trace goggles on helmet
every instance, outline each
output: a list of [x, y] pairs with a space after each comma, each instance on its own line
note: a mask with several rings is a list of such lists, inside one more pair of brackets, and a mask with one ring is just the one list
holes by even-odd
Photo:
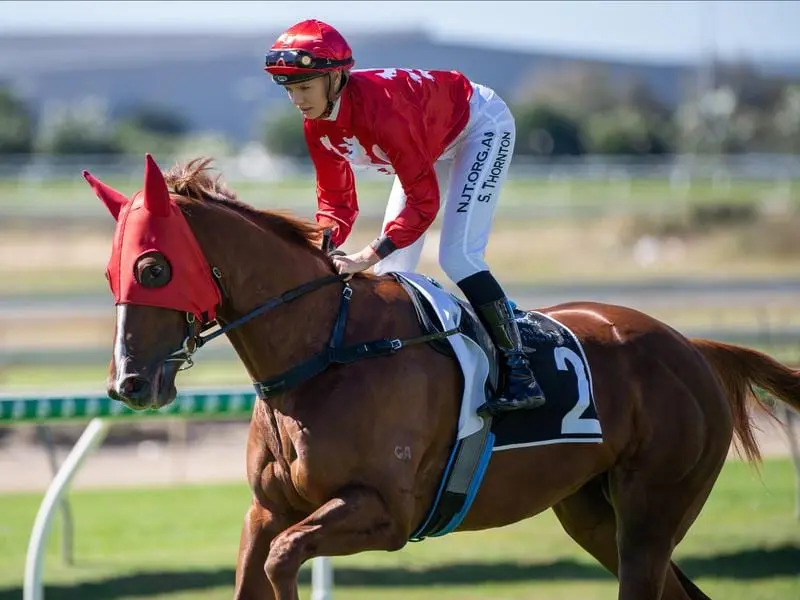
[[276, 67], [285, 67], [309, 70], [324, 70], [333, 69], [346, 66], [352, 63], [352, 58], [341, 60], [335, 60], [327, 58], [316, 57], [304, 50], [300, 49], [281, 49], [279, 50], [270, 50], [266, 55], [265, 65], [267, 68]]

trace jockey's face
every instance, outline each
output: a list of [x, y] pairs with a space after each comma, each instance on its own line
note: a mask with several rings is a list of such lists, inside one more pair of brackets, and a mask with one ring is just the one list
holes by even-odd
[[315, 119], [320, 117], [327, 108], [328, 100], [329, 76], [321, 76], [310, 80], [285, 86], [290, 99], [295, 106], [301, 111], [305, 118], [310, 119]]

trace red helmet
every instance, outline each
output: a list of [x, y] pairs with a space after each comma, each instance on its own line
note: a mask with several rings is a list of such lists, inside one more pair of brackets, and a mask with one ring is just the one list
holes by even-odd
[[273, 80], [279, 84], [290, 84], [314, 78], [329, 72], [340, 70], [349, 70], [354, 64], [351, 48], [345, 39], [335, 28], [321, 21], [312, 19], [297, 23], [281, 34], [266, 55], [265, 70], [273, 75]]

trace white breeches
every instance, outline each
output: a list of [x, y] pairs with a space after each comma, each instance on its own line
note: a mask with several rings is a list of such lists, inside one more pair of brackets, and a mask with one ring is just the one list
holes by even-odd
[[[471, 116], [465, 129], [436, 163], [435, 167], [440, 186], [442, 210], [443, 214], [439, 247], [439, 265], [454, 284], [480, 271], [488, 270], [484, 257], [500, 192], [506, 180], [515, 144], [515, 123], [513, 115], [503, 100], [490, 89], [474, 83], [474, 92], [470, 104]], [[392, 271], [415, 271], [420, 259], [425, 237], [424, 235], [411, 245], [397, 250], [373, 266], [377, 275]], [[395, 177], [385, 214], [383, 226], [397, 216], [405, 204], [406, 197], [399, 179]]]

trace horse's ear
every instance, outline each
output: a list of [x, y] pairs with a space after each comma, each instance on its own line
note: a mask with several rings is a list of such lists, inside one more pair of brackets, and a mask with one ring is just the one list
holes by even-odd
[[84, 170], [82, 174], [85, 179], [89, 184], [99, 199], [105, 204], [116, 221], [122, 208], [128, 201], [127, 197], [120, 192], [109, 186], [91, 175], [88, 171]]
[[144, 205], [146, 209], [155, 215], [165, 217], [169, 215], [170, 207], [170, 199], [168, 190], [162, 172], [150, 154], [148, 153], [146, 157], [144, 184]]

